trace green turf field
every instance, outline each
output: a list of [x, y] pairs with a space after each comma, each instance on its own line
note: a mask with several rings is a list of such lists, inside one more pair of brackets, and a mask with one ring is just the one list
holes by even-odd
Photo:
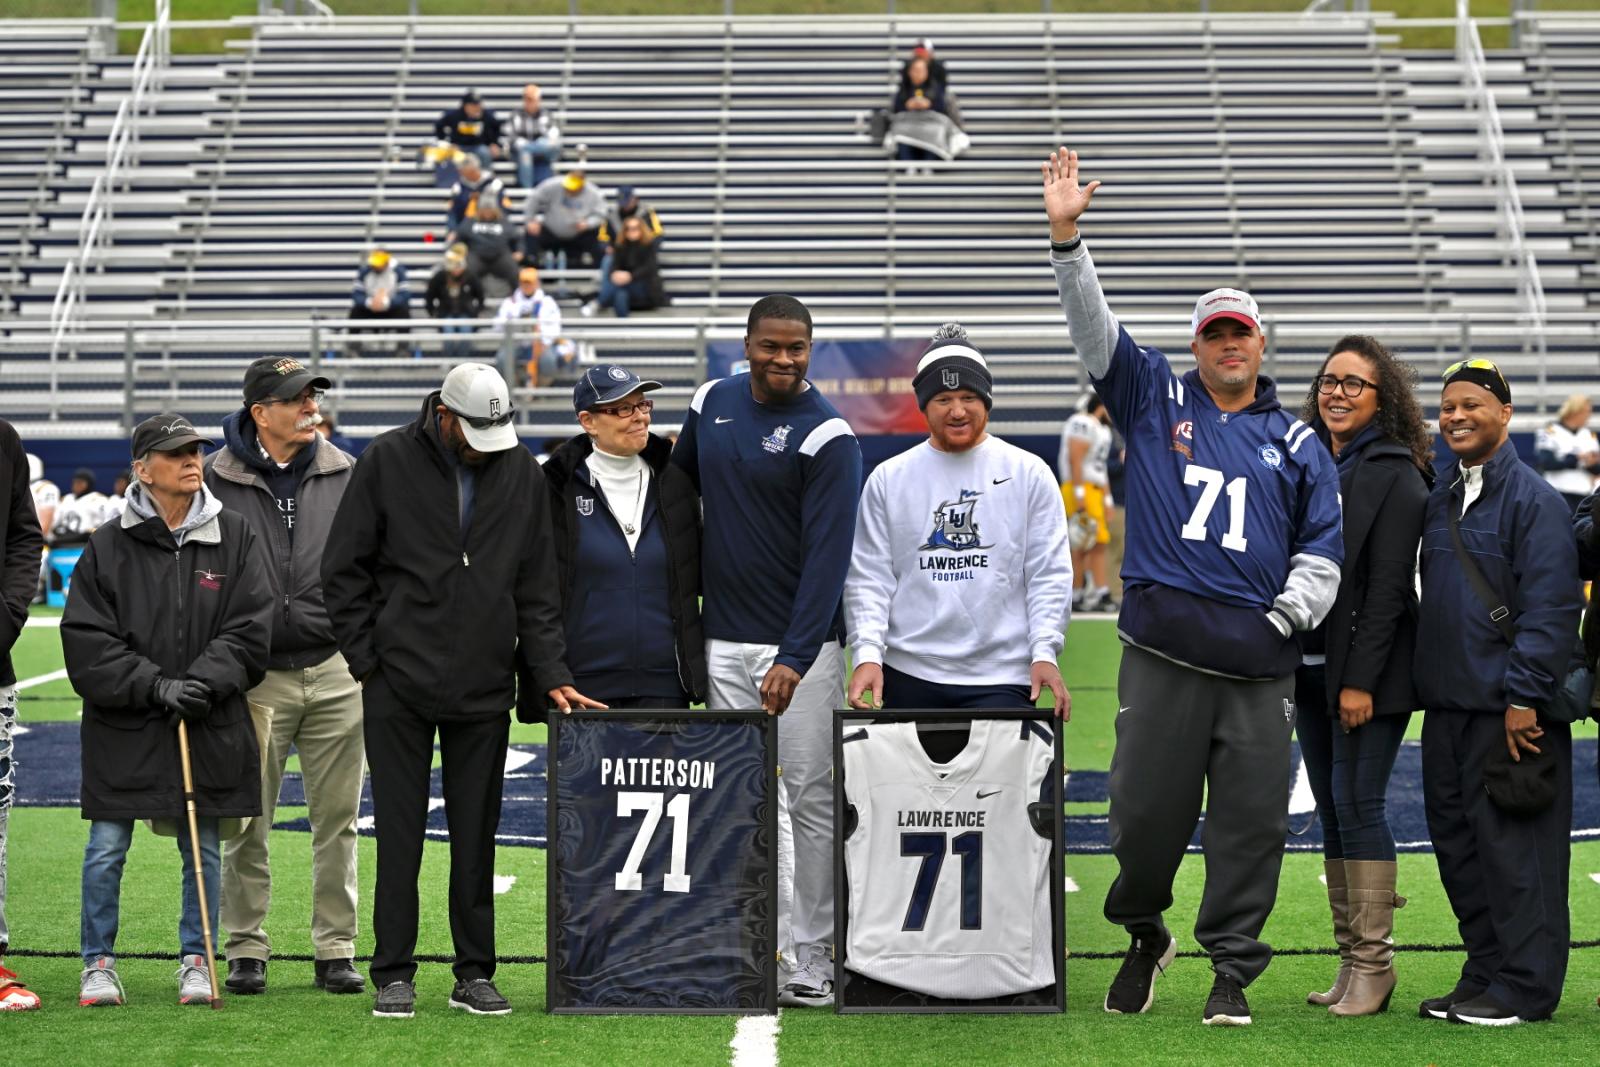
[[[0, 1052], [8, 1065], [56, 1065], [129, 1055], [139, 1064], [219, 1063], [261, 1056], [274, 1067], [295, 1064], [706, 1064], [728, 1064], [736, 1025], [732, 1018], [549, 1017], [543, 1013], [543, 965], [504, 963], [497, 980], [518, 1010], [508, 1019], [470, 1018], [446, 1008], [451, 976], [445, 963], [424, 964], [419, 975], [419, 1015], [410, 1022], [373, 1020], [368, 997], [332, 997], [312, 989], [310, 962], [275, 961], [265, 998], [229, 998], [222, 1012], [176, 1006], [173, 980], [179, 860], [172, 842], [140, 832], [125, 875], [119, 964], [131, 1002], [125, 1009], [91, 1011], [77, 1008], [78, 880], [85, 829], [75, 810], [25, 808], [12, 813], [10, 917], [16, 951], [65, 953], [65, 958], [18, 956], [11, 961], [46, 1001], [42, 1012], [0, 1018]], [[1110, 856], [1070, 854], [1066, 871], [1079, 890], [1067, 894], [1069, 1010], [1065, 1016], [835, 1016], [827, 1012], [784, 1011], [776, 1056], [783, 1064], [1006, 1064], [1026, 1062], [1340, 1064], [1593, 1064], [1600, 1055], [1600, 947], [1574, 951], [1562, 1008], [1554, 1022], [1497, 1032], [1417, 1019], [1415, 1002], [1450, 988], [1462, 957], [1454, 951], [1404, 951], [1394, 1009], [1384, 1018], [1340, 1020], [1302, 1002], [1306, 991], [1328, 985], [1335, 966], [1329, 955], [1283, 954], [1249, 991], [1256, 1024], [1245, 1031], [1211, 1030], [1198, 1023], [1211, 975], [1201, 959], [1185, 958], [1160, 982], [1154, 1010], [1145, 1017], [1106, 1016], [1099, 1004], [1125, 939], [1100, 917], [1100, 902], [1115, 869]], [[1077, 712], [1065, 738], [1072, 770], [1104, 770], [1110, 761], [1117, 647], [1107, 622], [1075, 622], [1063, 662]], [[502, 956], [544, 955], [543, 850], [501, 847], [495, 872], [517, 879], [498, 901], [499, 944]], [[1318, 856], [1286, 856], [1279, 902], [1265, 936], [1282, 952], [1315, 952], [1328, 944]], [[305, 834], [274, 833], [275, 905], [269, 925], [278, 952], [308, 955], [309, 841]], [[1401, 856], [1401, 890], [1412, 902], [1398, 915], [1396, 939], [1406, 945], [1450, 946], [1457, 939], [1430, 854]], [[1600, 841], [1575, 846], [1571, 889], [1574, 939], [1600, 938]], [[424, 872], [421, 954], [450, 952], [445, 900], [446, 845], [429, 842]], [[22, 723], [75, 719], [78, 705], [64, 681], [28, 687], [19, 701]], [[28, 628], [16, 652], [18, 677], [34, 678], [61, 668], [56, 629]], [[1187, 952], [1203, 861], [1191, 856], [1182, 868], [1170, 920]], [[364, 909], [373, 877], [373, 841], [361, 839]], [[515, 741], [542, 741], [542, 728], [519, 727]], [[280, 809], [280, 820], [302, 816], [304, 810]]]

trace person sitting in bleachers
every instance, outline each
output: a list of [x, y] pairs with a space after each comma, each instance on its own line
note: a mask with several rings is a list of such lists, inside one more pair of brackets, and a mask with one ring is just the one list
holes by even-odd
[[481, 204], [496, 203], [504, 213], [509, 210], [510, 204], [503, 181], [481, 165], [475, 157], [469, 155], [464, 158], [459, 169], [457, 182], [451, 187], [446, 220], [446, 246], [453, 244], [461, 237], [464, 223], [476, 217]]
[[603, 269], [597, 298], [581, 308], [586, 318], [602, 307], [610, 307], [618, 318], [625, 318], [634, 310], [645, 310], [663, 306], [666, 301], [659, 268], [657, 243], [648, 232], [641, 217], [636, 214], [628, 217], [622, 224], [621, 237], [605, 260], [607, 268]]
[[[506, 221], [500, 208], [490, 199], [481, 203], [476, 217], [466, 223], [462, 235], [467, 251], [467, 272], [485, 285], [485, 292], [498, 299], [517, 286], [521, 259], [518, 238], [513, 225]], [[500, 284], [491, 288], [487, 284], [492, 277]]]
[[[352, 303], [349, 314], [350, 319], [386, 321], [375, 329], [385, 332], [404, 333], [406, 328], [392, 323], [410, 318], [409, 300], [411, 295], [405, 267], [382, 246], [371, 250], [362, 262], [352, 289]], [[402, 340], [396, 344], [396, 355], [410, 355], [409, 345]], [[360, 345], [352, 345], [352, 354], [359, 354]], [[351, 334], [362, 332], [352, 327]]]
[[486, 168], [502, 154], [501, 143], [501, 124], [491, 109], [487, 109], [473, 90], [467, 89], [457, 107], [443, 111], [435, 124], [434, 131], [437, 139], [454, 145], [476, 156]]
[[531, 342], [526, 345], [517, 340], [519, 354], [530, 387], [537, 388], [541, 380], [549, 381], [562, 365], [571, 362], [571, 354], [560, 340], [562, 318], [558, 303], [541, 288], [538, 269], [528, 266], [521, 269], [518, 286], [501, 304], [495, 319], [498, 326], [517, 320], [530, 320], [535, 324]]
[[[902, 113], [935, 112], [942, 115], [946, 112], [944, 83], [931, 78], [931, 62], [926, 56], [915, 56], [907, 64], [902, 83], [894, 99], [893, 110], [897, 117]], [[924, 147], [897, 138], [897, 160], [929, 161], [939, 158], [936, 153]]]
[[606, 218], [606, 208], [603, 190], [588, 180], [582, 170], [573, 170], [562, 176], [548, 179], [533, 190], [528, 197], [526, 216], [526, 259], [537, 264], [546, 253], [565, 255], [570, 266], [576, 266], [581, 259], [596, 266], [601, 258], [599, 233]]
[[542, 108], [540, 85], [531, 83], [524, 86], [522, 107], [510, 115], [508, 134], [511, 151], [517, 168], [518, 184], [524, 188], [531, 189], [553, 175], [554, 164], [559, 161], [561, 154], [561, 136], [552, 116]]
[[608, 252], [622, 233], [624, 221], [637, 216], [642, 222], [647, 236], [653, 241], [659, 241], [663, 234], [663, 226], [655, 210], [639, 196], [634, 186], [620, 186], [617, 191], [612, 210], [600, 232], [600, 240]]
[[[471, 336], [473, 329], [471, 322], [480, 312], [484, 303], [484, 292], [477, 278], [468, 271], [468, 252], [465, 245], [456, 244], [447, 251], [440, 267], [430, 278], [425, 294], [425, 305], [427, 316], [434, 319], [450, 320], [450, 324], [441, 327], [441, 331], [449, 335]], [[466, 360], [472, 356], [472, 342], [453, 338], [444, 344], [444, 356]]]
[[919, 59], [926, 61], [929, 80], [940, 87], [944, 95], [945, 113], [958, 127], [962, 125], [957, 97], [950, 83], [947, 67], [943, 61], [936, 56], [932, 39], [922, 38], [917, 41], [910, 55], [902, 67], [900, 78], [900, 90], [907, 90], [913, 88], [910, 81], [910, 67]]

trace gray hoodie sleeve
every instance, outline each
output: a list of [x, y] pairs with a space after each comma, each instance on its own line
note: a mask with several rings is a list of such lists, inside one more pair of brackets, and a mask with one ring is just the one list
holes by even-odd
[[1338, 591], [1341, 574], [1340, 565], [1332, 559], [1309, 553], [1293, 555], [1283, 590], [1275, 599], [1269, 616], [1287, 637], [1294, 630], [1309, 631], [1320, 625], [1332, 607]]
[[1106, 302], [1086, 245], [1080, 242], [1077, 248], [1064, 256], [1051, 255], [1050, 261], [1055, 273], [1060, 300], [1079, 359], [1093, 378], [1102, 378], [1108, 370], [1118, 337], [1119, 325]]

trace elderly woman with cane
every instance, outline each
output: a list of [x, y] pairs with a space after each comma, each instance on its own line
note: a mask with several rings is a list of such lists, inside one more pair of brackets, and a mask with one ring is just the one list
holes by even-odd
[[220, 820], [260, 814], [259, 753], [244, 694], [262, 680], [267, 665], [273, 606], [265, 551], [241, 516], [224, 510], [202, 481], [201, 445], [211, 445], [180, 415], [162, 414], [140, 423], [132, 437], [134, 481], [122, 517], [95, 530], [74, 575], [61, 629], [68, 677], [83, 701], [81, 814], [91, 823], [83, 870], [81, 1006], [122, 1006], [126, 998], [115, 968], [121, 877], [136, 819], [188, 820], [178, 845], [185, 858], [180, 936], [179, 1003], [220, 1005], [214, 977], [212, 935], [217, 922]]

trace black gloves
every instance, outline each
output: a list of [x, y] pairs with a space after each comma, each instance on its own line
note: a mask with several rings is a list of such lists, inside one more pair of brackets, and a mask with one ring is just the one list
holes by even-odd
[[207, 686], [196, 680], [159, 678], [152, 686], [151, 696], [156, 705], [168, 712], [168, 723], [175, 729], [180, 721], [201, 722], [210, 712], [211, 694]]

